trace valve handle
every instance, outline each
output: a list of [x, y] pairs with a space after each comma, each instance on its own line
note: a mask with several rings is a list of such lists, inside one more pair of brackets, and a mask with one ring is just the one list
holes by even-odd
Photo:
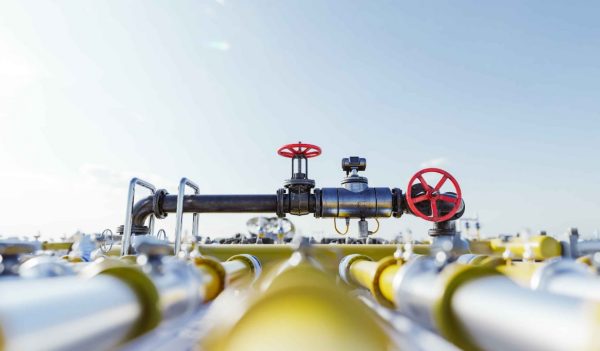
[[318, 146], [310, 144], [306, 144], [299, 142], [295, 144], [288, 144], [283, 146], [278, 149], [277, 153], [281, 156], [288, 158], [293, 158], [297, 156], [302, 156], [306, 158], [310, 158], [318, 156], [321, 154], [321, 148]]
[[[440, 222], [450, 220], [459, 210], [462, 203], [462, 198], [460, 186], [456, 180], [451, 174], [444, 170], [436, 168], [427, 168], [418, 172], [410, 179], [407, 190], [406, 197], [406, 201], [412, 213], [417, 216], [426, 220], [434, 222]], [[425, 180], [423, 175], [429, 173], [437, 173], [443, 176], [433, 188]], [[455, 190], [456, 197], [445, 195], [440, 192], [441, 188], [449, 179]], [[444, 201], [453, 205], [452, 210], [443, 216], [439, 215], [438, 205], [438, 201]], [[412, 188], [416, 180], [420, 182], [426, 194], [424, 194], [413, 197]], [[431, 209], [431, 216], [422, 212], [417, 208], [416, 204], [428, 201]]]

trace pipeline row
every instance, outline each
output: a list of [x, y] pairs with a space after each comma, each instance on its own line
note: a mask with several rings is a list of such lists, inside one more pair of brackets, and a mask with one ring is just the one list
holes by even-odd
[[[199, 256], [186, 259], [165, 256], [148, 249], [146, 254], [118, 259], [102, 258], [92, 263], [74, 263], [32, 259], [22, 264], [26, 267], [22, 271], [38, 272], [50, 269], [63, 275], [37, 278], [15, 277], [3, 278], [0, 294], [0, 350], [108, 350], [124, 344], [152, 330], [162, 323], [166, 323], [188, 316], [205, 307], [229, 285], [242, 284], [253, 280], [261, 273], [261, 265], [255, 257], [248, 255], [235, 255], [225, 261]], [[70, 266], [78, 266], [74, 271]]]
[[372, 296], [379, 304], [415, 321], [425, 328], [436, 332], [462, 349], [469, 350], [595, 350], [600, 348], [600, 278], [594, 275], [587, 266], [568, 260], [552, 260], [545, 262], [511, 262], [488, 256], [468, 254], [460, 257], [454, 263], [442, 264], [434, 257], [415, 255], [407, 260], [396, 257], [388, 257], [375, 261], [364, 255], [353, 254], [345, 257], [340, 263], [339, 270], [340, 277], [348, 284], [369, 290]]

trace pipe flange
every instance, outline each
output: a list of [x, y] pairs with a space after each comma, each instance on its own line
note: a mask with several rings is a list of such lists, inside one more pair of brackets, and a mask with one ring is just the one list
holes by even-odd
[[349, 271], [351, 266], [355, 261], [360, 260], [373, 261], [373, 259], [367, 256], [359, 254], [351, 254], [346, 256], [341, 260], [338, 268], [339, 272], [339, 276], [341, 277], [344, 282], [350, 285], [355, 285], [356, 283], [352, 279]]
[[553, 277], [564, 274], [591, 275], [585, 267], [585, 266], [574, 261], [557, 258], [551, 260], [535, 271], [531, 279], [531, 288], [534, 290], [541, 290], [543, 291], [547, 289], [548, 284]]
[[155, 193], [153, 197], [153, 213], [156, 219], [162, 219], [166, 218], [168, 214], [163, 209], [162, 211], [162, 206], [164, 198], [168, 193], [166, 189], [158, 189]]
[[277, 204], [276, 215], [280, 218], [281, 218], [285, 217], [284, 202], [284, 196], [286, 192], [286, 190], [282, 188], [281, 188], [277, 190]]
[[258, 258], [252, 255], [246, 254], [238, 254], [240, 255], [235, 255], [226, 260], [228, 261], [237, 260], [241, 260], [245, 262], [250, 268], [253, 273], [253, 278], [252, 282], [256, 281], [260, 276], [262, 272], [262, 266]]
[[392, 191], [392, 215], [396, 218], [400, 218], [403, 214], [405, 211], [403, 204], [403, 193], [401, 189], [397, 188], [393, 188]]
[[321, 217], [321, 209], [322, 205], [321, 198], [321, 189], [314, 189], [315, 201], [315, 206], [314, 217], [318, 218]]

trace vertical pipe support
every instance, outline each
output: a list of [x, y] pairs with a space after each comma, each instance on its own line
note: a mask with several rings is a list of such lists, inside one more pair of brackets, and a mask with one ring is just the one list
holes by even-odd
[[[178, 255], [181, 249], [182, 232], [183, 218], [183, 204], [185, 193], [186, 185], [194, 190], [194, 194], [198, 195], [200, 192], [198, 185], [193, 182], [187, 178], [183, 177], [180, 181], [178, 189], [177, 205], [176, 214], [176, 222], [174, 251], [175, 255]], [[198, 237], [199, 215], [198, 213], [193, 213], [193, 223], [192, 234], [195, 239]]]
[[[126, 212], [125, 222], [124, 226], [122, 243], [121, 248], [121, 256], [128, 255], [130, 250], [132, 230], [132, 216], [135, 192], [135, 189], [138, 185], [148, 189], [152, 192], [153, 196], [156, 192], [155, 186], [150, 183], [138, 178], [132, 178], [129, 184]], [[153, 233], [154, 225], [154, 215], [151, 215], [149, 222], [149, 227], [150, 235], [154, 234]]]

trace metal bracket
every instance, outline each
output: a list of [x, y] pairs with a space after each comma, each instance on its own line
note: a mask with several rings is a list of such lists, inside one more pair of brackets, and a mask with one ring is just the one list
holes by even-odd
[[[194, 190], [197, 196], [200, 192], [199, 187], [195, 183], [188, 179], [184, 177], [180, 181], [178, 189], [177, 206], [176, 218], [175, 241], [175, 255], [179, 254], [181, 247], [181, 236], [183, 217], [183, 204], [185, 192], [185, 187], [188, 186]], [[195, 239], [198, 237], [199, 215], [198, 213], [193, 213], [193, 225], [192, 234]]]
[[[133, 205], [135, 193], [135, 189], [137, 185], [141, 186], [150, 190], [154, 196], [156, 192], [156, 188], [151, 184], [145, 181], [138, 178], [133, 178], [130, 182], [128, 191], [128, 195], [126, 213], [126, 217], [124, 227], [121, 249], [121, 256], [130, 254], [129, 253], [131, 241], [132, 227], [132, 219]], [[151, 236], [154, 230], [154, 215], [151, 215], [149, 221], [149, 232]]]

